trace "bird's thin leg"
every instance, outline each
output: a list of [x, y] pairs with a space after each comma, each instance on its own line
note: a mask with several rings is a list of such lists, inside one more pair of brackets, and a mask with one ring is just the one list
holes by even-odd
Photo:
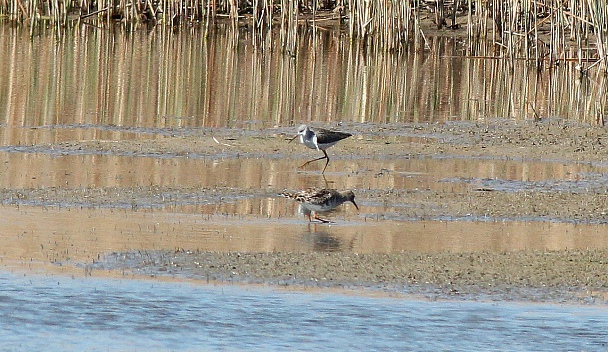
[[[309, 232], [313, 233], [317, 231], [317, 224], [316, 222], [312, 223], [314, 222], [309, 222], [308, 224], [308, 228]], [[311, 226], [312, 224], [312, 228], [311, 230]]]
[[323, 175], [325, 171], [325, 170], [327, 167], [329, 163], [329, 159], [328, 155], [325, 150], [322, 150], [324, 154], [326, 159], [327, 159], [325, 166], [322, 172]]
[[323, 149], [322, 151], [324, 152], [325, 156], [321, 157], [316, 159], [310, 160], [301, 165], [300, 168], [302, 168], [312, 162], [325, 159], [327, 158], [328, 159], [326, 152]]

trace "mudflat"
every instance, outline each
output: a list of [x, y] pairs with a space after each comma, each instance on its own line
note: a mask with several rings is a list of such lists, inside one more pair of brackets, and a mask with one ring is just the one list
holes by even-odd
[[[586, 249], [534, 250], [429, 253], [408, 251], [397, 253], [358, 253], [354, 251], [243, 251], [201, 250], [197, 248], [163, 248], [141, 251], [130, 250], [101, 253], [94, 264], [70, 262], [94, 270], [116, 270], [149, 276], [174, 276], [226, 282], [331, 287], [343, 287], [427, 295], [442, 298], [454, 297], [604, 303], [608, 293], [608, 249], [600, 246]], [[321, 126], [350, 132], [354, 135], [327, 151], [337, 160], [344, 162], [373, 159], [378, 161], [416, 158], [482, 160], [509, 160], [604, 167], [608, 153], [608, 133], [604, 126], [579, 124], [561, 120], [521, 121], [506, 120], [485, 120], [473, 122], [453, 122], [426, 124], [326, 124]], [[409, 221], [440, 219], [447, 221], [537, 222], [597, 225], [601, 232], [608, 221], [608, 187], [606, 174], [596, 172], [592, 174], [574, 175], [569, 182], [547, 180], [506, 185], [497, 179], [459, 179], [468, 186], [439, 191], [431, 188], [394, 189], [369, 187], [355, 190], [358, 205], [407, 203], [417, 205], [401, 209], [401, 216]], [[168, 133], [161, 138], [147, 140], [103, 141], [69, 141], [31, 146], [32, 151], [51, 149], [59, 153], [79, 153], [161, 157], [223, 159], [240, 158], [272, 159], [306, 159], [312, 151], [287, 140], [295, 134], [295, 127], [282, 127], [259, 129], [210, 129]], [[277, 195], [280, 188], [168, 186], [146, 187], [32, 188], [4, 189], [1, 196], [4, 204], [26, 199], [42, 199], [51, 204], [92, 204], [106, 208], [162, 193], [171, 193], [175, 199], [192, 194], [209, 202], [222, 198], [269, 197]], [[365, 169], [347, 171], [370, 178], [387, 176], [394, 171], [389, 168]], [[294, 160], [294, 175], [299, 162]]]

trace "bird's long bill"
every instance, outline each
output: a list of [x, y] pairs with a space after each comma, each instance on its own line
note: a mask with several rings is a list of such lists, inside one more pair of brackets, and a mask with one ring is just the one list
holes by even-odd
[[290, 143], [300, 135], [298, 134], [296, 135], [292, 138], [290, 139], [288, 143]]
[[356, 208], [358, 211], [359, 209], [359, 208], [355, 202], [354, 200], [352, 201], [351, 201]]

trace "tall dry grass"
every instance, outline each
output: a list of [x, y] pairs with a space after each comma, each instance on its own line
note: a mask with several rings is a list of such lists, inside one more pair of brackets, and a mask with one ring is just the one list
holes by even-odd
[[438, 0], [432, 1], [410, 0], [279, 0], [124, 0], [0, 0], [0, 18], [35, 26], [41, 22], [52, 22], [60, 32], [62, 27], [81, 22], [98, 24], [119, 22], [125, 24], [151, 23], [160, 25], [201, 24], [208, 30], [219, 20], [227, 19], [238, 25], [247, 25], [255, 35], [256, 45], [265, 43], [265, 36], [277, 22], [282, 30], [281, 44], [287, 53], [293, 55], [299, 26], [308, 25], [315, 28], [329, 20], [345, 24], [352, 40], [360, 40], [381, 50], [399, 52], [412, 45], [420, 49], [427, 45], [426, 37], [431, 33], [465, 36], [471, 44], [477, 39], [492, 40], [499, 49], [497, 55], [508, 60], [512, 69], [516, 60], [528, 60], [541, 69], [574, 60], [578, 62], [579, 71], [583, 73], [594, 67], [607, 71], [606, 58], [608, 47], [608, 2], [593, 0]]

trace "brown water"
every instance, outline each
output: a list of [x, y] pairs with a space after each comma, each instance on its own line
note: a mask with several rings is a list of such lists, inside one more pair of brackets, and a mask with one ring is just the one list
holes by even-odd
[[29, 31], [0, 25], [0, 63], [0, 90], [1, 124], [9, 126], [39, 126], [61, 124], [86, 124], [133, 127], [268, 127], [310, 121], [402, 122], [421, 121], [473, 120], [497, 117], [522, 119], [558, 117], [595, 123], [607, 104], [606, 79], [601, 74], [582, 77], [576, 72], [575, 63], [567, 62], [553, 70], [540, 73], [523, 62], [516, 62], [512, 71], [504, 60], [486, 59], [494, 57], [491, 45], [467, 44], [459, 39], [444, 37], [428, 37], [429, 49], [396, 55], [377, 52], [348, 41], [340, 31], [302, 31], [298, 41], [298, 56], [293, 58], [276, 50], [263, 50], [252, 45], [248, 30], [233, 31], [221, 26], [206, 39], [200, 30], [173, 30], [166, 28], [128, 32], [117, 28], [101, 30], [89, 27], [67, 32], [59, 39], [53, 37], [52, 31], [29, 38]]
[[[22, 263], [59, 262], [72, 261], [90, 263], [99, 259], [99, 253], [133, 250], [176, 249], [222, 251], [345, 251], [361, 253], [397, 253], [402, 251], [435, 252], [507, 251], [512, 250], [548, 250], [604, 248], [608, 245], [608, 233], [605, 226], [587, 226], [583, 225], [531, 222], [455, 222], [421, 221], [412, 222], [367, 220], [355, 215], [352, 207], [339, 217], [340, 222], [333, 225], [307, 224], [307, 220], [296, 220], [293, 214], [268, 215], [231, 213], [221, 214], [223, 207], [215, 206], [201, 209], [217, 213], [215, 215], [158, 211], [136, 211], [121, 209], [68, 209], [17, 207], [1, 207], [2, 220], [0, 231], [3, 235], [3, 261], [5, 265]], [[277, 208], [283, 201], [274, 200], [263, 203], [269, 208]], [[228, 210], [237, 211], [251, 205], [247, 202]]]
[[[344, 160], [334, 157], [324, 179], [318, 172], [324, 161], [307, 169], [298, 171], [295, 167], [305, 161], [300, 156], [277, 159], [228, 157], [217, 159], [201, 157], [130, 156], [65, 153], [54, 155], [51, 148], [42, 147], [33, 152], [0, 152], [0, 188], [29, 188], [36, 189], [53, 187], [69, 189], [88, 188], [152, 186], [185, 187], [230, 187], [255, 193], [285, 189], [296, 189], [314, 186], [323, 187], [328, 181], [334, 188], [393, 189], [415, 189], [452, 190], [472, 187], [468, 184], [449, 182], [457, 178], [467, 179], [474, 178], [510, 181], [575, 181], [581, 178], [581, 174], [605, 169], [587, 164], [552, 162], [532, 162], [486, 159], [445, 158], [440, 159], [418, 158]], [[292, 150], [302, 151], [301, 145]]]

